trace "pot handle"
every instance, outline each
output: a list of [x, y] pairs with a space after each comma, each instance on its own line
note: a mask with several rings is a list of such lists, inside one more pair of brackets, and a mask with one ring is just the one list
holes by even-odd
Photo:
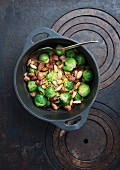
[[50, 123], [52, 123], [58, 127], [62, 129], [67, 131], [71, 131], [79, 129], [86, 123], [88, 116], [90, 108], [91, 107], [88, 108], [79, 115], [81, 116], [74, 118], [79, 120], [74, 124], [75, 123], [71, 124], [72, 121], [73, 123], [74, 119], [68, 120], [68, 123], [67, 123], [64, 121], [55, 121]]
[[[33, 41], [33, 39], [36, 35], [43, 34], [48, 34], [47, 37], [48, 38], [52, 38], [61, 37], [63, 36], [57, 33], [51, 29], [46, 27], [41, 27], [37, 29], [36, 29], [29, 34], [26, 39], [24, 47], [25, 51], [31, 47], [32, 46], [36, 44], [41, 41], [41, 40], [40, 40], [36, 42]], [[47, 38], [43, 38], [42, 40], [43, 40]]]

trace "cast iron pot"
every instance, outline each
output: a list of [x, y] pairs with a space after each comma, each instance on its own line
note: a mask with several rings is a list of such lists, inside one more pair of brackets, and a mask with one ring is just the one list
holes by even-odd
[[[66, 46], [71, 45], [77, 43], [75, 40], [62, 36], [50, 29], [45, 27], [42, 27], [34, 31], [27, 37], [23, 52], [22, 53], [16, 65], [16, 67], [14, 73], [14, 85], [17, 96], [19, 100], [27, 111], [31, 113], [34, 116], [38, 118], [51, 123], [57, 126], [62, 129], [70, 131], [78, 129], [82, 127], [85, 123], [88, 117], [89, 111], [90, 108], [96, 97], [98, 91], [99, 79], [99, 73], [97, 64], [94, 58], [90, 52], [84, 47], [82, 46], [77, 49], [87, 58], [88, 62], [92, 69], [94, 74], [94, 79], [91, 85], [91, 92], [89, 96], [79, 105], [76, 105], [71, 111], [67, 111], [60, 109], [56, 111], [49, 107], [50, 108], [40, 108], [36, 107], [33, 103], [33, 101], [29, 94], [27, 89], [26, 84], [23, 79], [23, 76], [26, 70], [26, 65], [27, 61], [31, 54], [32, 53], [38, 49], [45, 47], [53, 47], [56, 45], [60, 44]], [[41, 40], [40, 39], [38, 43], [33, 42], [33, 38], [37, 35], [42, 34], [47, 33], [48, 37]], [[76, 121], [73, 120], [78, 120]]]

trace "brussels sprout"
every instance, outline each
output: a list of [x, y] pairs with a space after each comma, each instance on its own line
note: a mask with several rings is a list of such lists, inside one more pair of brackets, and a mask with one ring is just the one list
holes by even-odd
[[90, 93], [90, 89], [89, 85], [85, 84], [81, 84], [83, 85], [80, 85], [78, 89], [78, 93], [83, 97], [85, 97], [89, 95]]
[[68, 58], [70, 58], [75, 57], [76, 54], [75, 54], [74, 50], [67, 50], [66, 53], [65, 53]]
[[50, 82], [56, 81], [58, 77], [56, 72], [52, 70], [46, 75], [46, 79]]
[[61, 93], [60, 98], [61, 103], [65, 106], [65, 105], [69, 105], [71, 98], [71, 96], [69, 92], [64, 92], [66, 93]]
[[45, 94], [45, 90], [46, 89], [42, 88], [42, 86], [38, 86], [38, 91], [43, 94]]
[[64, 47], [60, 45], [57, 45], [55, 49], [56, 54], [59, 56], [61, 56], [65, 54], [65, 50], [62, 50], [60, 49]]
[[76, 66], [76, 60], [73, 58], [67, 58], [65, 62], [65, 66], [61, 67], [66, 71], [72, 71]]
[[28, 85], [27, 85], [30, 92], [35, 92], [37, 90], [37, 86], [35, 82], [36, 81], [31, 81], [31, 79], [28, 83]]
[[46, 107], [50, 106], [50, 101], [48, 99], [45, 106], [48, 106]]
[[82, 55], [78, 54], [75, 58], [76, 60], [78, 65], [84, 65], [86, 61], [85, 57]]
[[28, 68], [27, 72], [28, 71], [30, 73], [35, 73], [36, 71], [36, 70], [32, 68]]
[[61, 68], [65, 71], [72, 71], [73, 69], [73, 68], [68, 66], [64, 66]]
[[48, 63], [49, 62], [49, 58], [48, 54], [44, 53], [39, 56], [39, 60], [43, 62], [44, 63]]
[[89, 82], [93, 80], [93, 72], [90, 70], [85, 70], [83, 73], [83, 77], [85, 81]]
[[82, 100], [84, 98], [78, 93], [77, 92], [74, 98], [75, 101]]
[[55, 90], [53, 87], [48, 87], [47, 89], [46, 87], [45, 93], [48, 98], [52, 98], [56, 95]]
[[47, 98], [42, 94], [37, 94], [34, 98], [34, 102], [36, 106], [40, 107], [45, 106], [47, 102]]
[[65, 90], [69, 91], [69, 90], [73, 89], [74, 85], [75, 84], [71, 81], [66, 79], [65, 78], [64, 83]]
[[56, 63], [56, 65], [59, 65], [61, 62], [59, 59]]

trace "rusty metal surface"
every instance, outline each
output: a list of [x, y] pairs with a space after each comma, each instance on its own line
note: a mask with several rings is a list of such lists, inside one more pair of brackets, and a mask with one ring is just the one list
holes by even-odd
[[[95, 166], [97, 170], [105, 169], [112, 170], [120, 170], [120, 156], [119, 152], [120, 146], [120, 104], [119, 100], [120, 96], [120, 78], [117, 78], [120, 74], [119, 66], [120, 52], [119, 48], [120, 44], [120, 1], [118, 0], [92, 0], [91, 2], [88, 0], [73, 0], [65, 1], [45, 0], [47, 1], [39, 0], [34, 1], [30, 0], [0, 0], [0, 71], [1, 75], [0, 90], [0, 169], [3, 170], [48, 170], [46, 169], [52, 170], [56, 169], [59, 170], [66, 169], [72, 170], [91, 169]], [[26, 36], [33, 30], [41, 26], [51, 27], [59, 33], [80, 41], [96, 38], [101, 42], [99, 44], [87, 46], [95, 56], [100, 67], [101, 79], [100, 91], [97, 98], [97, 102], [93, 106], [87, 124], [78, 132], [67, 134], [51, 125], [49, 125], [45, 122], [36, 119], [25, 111], [19, 102], [15, 94], [13, 84], [13, 75], [15, 64], [23, 49]], [[73, 135], [75, 139], [71, 139]]]

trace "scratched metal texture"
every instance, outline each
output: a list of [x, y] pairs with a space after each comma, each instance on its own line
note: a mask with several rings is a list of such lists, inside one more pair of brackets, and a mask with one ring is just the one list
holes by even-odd
[[[110, 14], [120, 22], [120, 0], [91, 0], [93, 1], [87, 0], [56, 0], [34, 0], [0, 0], [0, 72], [1, 76], [0, 83], [0, 169], [3, 170], [28, 170], [26, 169], [33, 170], [62, 170], [58, 167], [53, 165], [49, 159], [46, 151], [45, 138], [46, 130], [48, 123], [39, 120], [30, 115], [22, 106], [19, 102], [15, 94], [13, 83], [13, 76], [15, 65], [23, 49], [25, 40], [28, 34], [33, 30], [42, 26], [49, 27], [51, 28], [56, 21], [63, 15], [68, 12], [80, 8], [94, 8], [98, 9], [103, 10]], [[111, 108], [118, 114], [120, 114], [120, 79], [118, 78], [115, 82], [106, 88], [100, 91], [96, 101], [103, 103]], [[120, 162], [116, 160], [112, 166], [112, 169], [119, 170], [120, 168]]]

